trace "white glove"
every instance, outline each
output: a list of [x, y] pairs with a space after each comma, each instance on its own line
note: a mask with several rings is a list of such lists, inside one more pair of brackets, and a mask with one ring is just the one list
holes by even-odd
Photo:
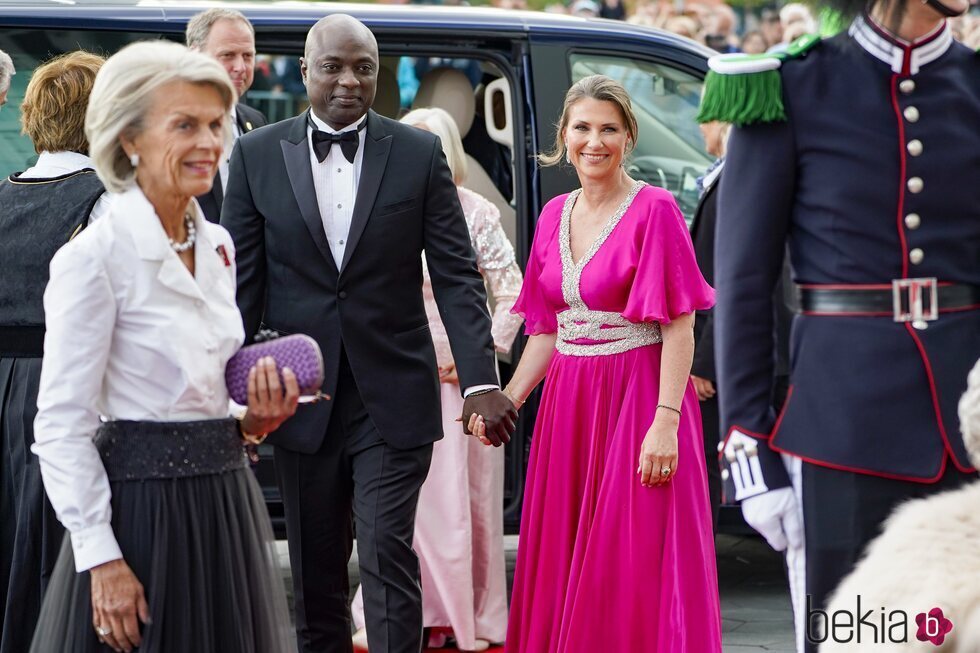
[[804, 547], [802, 515], [793, 487], [783, 487], [745, 499], [741, 503], [743, 515], [747, 523], [762, 535], [774, 550], [783, 552], [787, 547], [800, 548]]

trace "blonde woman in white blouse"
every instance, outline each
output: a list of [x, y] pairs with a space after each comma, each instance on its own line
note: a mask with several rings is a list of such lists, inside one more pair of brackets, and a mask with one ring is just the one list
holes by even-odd
[[[446, 331], [440, 319], [428, 274], [425, 268], [424, 298], [440, 374], [444, 438], [435, 443], [429, 473], [420, 493], [413, 546], [419, 557], [422, 578], [424, 627], [438, 629], [428, 644], [441, 647], [450, 628], [458, 650], [486, 650], [491, 642], [503, 642], [507, 626], [507, 607], [503, 529], [504, 448], [484, 447], [477, 438], [465, 436], [458, 420], [463, 402]], [[466, 159], [457, 125], [447, 112], [438, 108], [415, 109], [402, 118], [401, 122], [435, 133], [440, 138], [456, 187], [480, 270], [495, 301], [492, 323], [492, 334], [497, 352], [508, 353], [524, 319], [510, 312], [524, 281], [512, 247], [503, 229], [498, 209], [482, 196], [462, 186], [466, 176]], [[356, 627], [364, 628], [361, 592], [359, 588], [352, 609]], [[365, 647], [365, 633], [360, 629], [354, 642]]]
[[45, 489], [68, 534], [47, 593], [31, 651], [67, 653], [113, 650], [273, 653], [287, 650], [289, 623], [262, 496], [243, 459], [242, 438], [255, 443], [294, 412], [298, 395], [295, 376], [264, 361], [250, 373], [248, 406], [240, 424], [232, 418], [223, 375], [226, 362], [243, 343], [243, 326], [235, 301], [234, 247], [226, 230], [205, 220], [193, 198], [209, 190], [228, 135], [228, 113], [237, 96], [224, 70], [214, 60], [175, 44], [161, 41], [131, 44], [109, 59], [96, 78], [85, 122], [93, 165], [111, 195], [108, 213], [55, 254], [44, 299], [46, 331], [33, 452], [39, 456]]

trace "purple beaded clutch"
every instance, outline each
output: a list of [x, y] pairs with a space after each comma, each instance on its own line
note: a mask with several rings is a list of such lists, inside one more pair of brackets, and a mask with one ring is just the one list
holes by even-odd
[[301, 401], [314, 401], [323, 397], [320, 391], [324, 378], [324, 365], [321, 351], [316, 341], [307, 335], [296, 334], [280, 337], [243, 347], [227, 362], [225, 373], [226, 385], [231, 398], [240, 405], [248, 405], [248, 373], [260, 358], [270, 356], [275, 360], [281, 376], [281, 369], [288, 366], [296, 375], [301, 394]]

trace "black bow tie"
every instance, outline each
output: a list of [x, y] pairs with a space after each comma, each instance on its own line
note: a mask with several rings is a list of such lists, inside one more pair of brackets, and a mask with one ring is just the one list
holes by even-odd
[[363, 122], [357, 129], [347, 131], [340, 133], [328, 133], [314, 128], [312, 134], [312, 145], [318, 161], [322, 163], [326, 158], [329, 153], [331, 148], [334, 143], [339, 143], [342, 151], [347, 161], [353, 164], [359, 144], [359, 133], [364, 124]]

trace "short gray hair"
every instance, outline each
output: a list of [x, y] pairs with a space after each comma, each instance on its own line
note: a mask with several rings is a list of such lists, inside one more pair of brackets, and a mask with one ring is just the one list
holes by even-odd
[[443, 109], [436, 107], [430, 108], [421, 108], [413, 110], [401, 118], [400, 122], [410, 125], [424, 125], [426, 129], [439, 137], [455, 184], [460, 186], [465, 181], [467, 174], [467, 161], [458, 127], [450, 114]]
[[254, 39], [255, 33], [254, 27], [245, 15], [236, 10], [221, 8], [211, 8], [195, 15], [188, 21], [185, 33], [185, 42], [188, 47], [198, 51], [204, 48], [214, 24], [220, 20], [237, 20], [243, 22], [250, 30]]
[[[143, 128], [143, 121], [156, 91], [167, 84], [181, 81], [193, 84], [208, 84], [218, 91], [228, 113], [236, 100], [236, 92], [225, 70], [214, 59], [173, 42], [160, 40], [138, 42], [128, 45], [109, 58], [96, 77], [89, 101], [85, 124], [90, 154], [99, 177], [110, 192], [123, 192], [135, 182], [135, 170], [122, 147], [120, 136], [138, 134]], [[231, 143], [231, 120], [225, 120], [225, 143]]]
[[11, 83], [11, 77], [16, 73], [11, 57], [5, 52], [0, 49], [0, 93], [6, 92], [9, 88]]

